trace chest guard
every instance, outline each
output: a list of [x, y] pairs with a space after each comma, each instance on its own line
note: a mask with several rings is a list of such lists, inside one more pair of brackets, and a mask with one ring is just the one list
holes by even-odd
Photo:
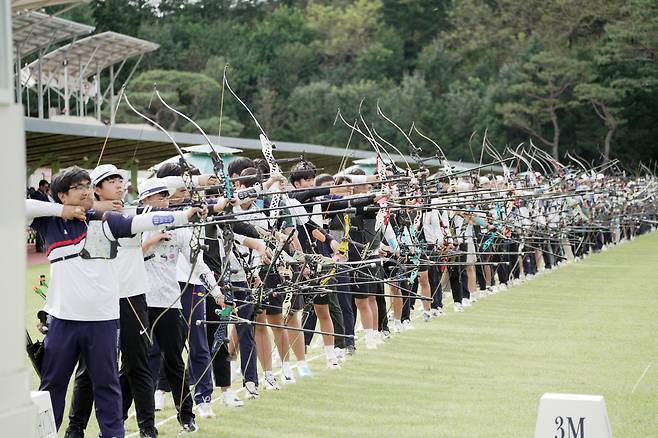
[[84, 247], [79, 254], [82, 259], [116, 259], [118, 243], [115, 241], [110, 241], [106, 236], [103, 229], [103, 222], [99, 220], [93, 220], [88, 222], [88, 227]]

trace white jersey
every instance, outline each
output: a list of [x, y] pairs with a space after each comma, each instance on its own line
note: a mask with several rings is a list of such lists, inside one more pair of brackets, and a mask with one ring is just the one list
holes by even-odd
[[[150, 307], [165, 308], [169, 307], [182, 309], [180, 301], [181, 291], [176, 274], [178, 258], [185, 258], [188, 264], [191, 264], [191, 253], [189, 244], [192, 234], [188, 228], [181, 228], [171, 231], [171, 240], [161, 240], [143, 253], [147, 273], [148, 287], [146, 295], [147, 305]], [[219, 292], [214, 279], [214, 275], [199, 255], [196, 261], [199, 271], [211, 288], [211, 292], [215, 297]], [[143, 233], [143, 241], [150, 238], [154, 233]]]
[[[117, 252], [117, 257], [111, 262], [119, 284], [120, 297], [125, 298], [145, 294], [148, 288], [146, 269], [144, 265], [141, 243], [141, 233], [138, 233], [131, 237], [118, 239], [119, 246]], [[136, 211], [136, 207], [128, 207], [124, 209], [123, 213], [127, 215], [134, 215]]]
[[38, 218], [38, 229], [43, 232], [48, 244], [48, 258], [51, 263], [48, 296], [44, 310], [57, 319], [80, 321], [103, 321], [119, 319], [120, 286], [113, 259], [104, 255], [102, 258], [83, 258], [79, 255], [83, 249], [92, 249], [94, 241], [99, 242], [106, 240], [112, 242], [148, 230], [155, 230], [170, 225], [177, 225], [187, 223], [187, 218], [184, 212], [155, 212], [132, 217], [112, 212], [105, 213], [102, 222], [97, 220], [92, 224], [94, 213], [88, 212], [89, 224], [76, 220], [66, 220], [56, 216], [61, 215], [62, 205], [28, 200], [26, 207], [28, 217]]

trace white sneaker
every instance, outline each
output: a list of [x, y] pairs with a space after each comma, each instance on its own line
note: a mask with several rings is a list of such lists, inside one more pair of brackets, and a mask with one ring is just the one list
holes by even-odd
[[197, 404], [197, 411], [200, 418], [206, 419], [211, 418], [215, 418], [216, 416], [214, 412], [210, 403], [206, 402], [202, 403]]
[[377, 340], [375, 339], [379, 338], [379, 334], [374, 334], [368, 333], [365, 338], [366, 349], [371, 350], [373, 350], [377, 348]]
[[345, 350], [337, 347], [335, 347], [334, 350], [335, 354], [337, 359], [341, 364], [345, 362], [346, 358]]
[[383, 342], [390, 339], [391, 337], [390, 331], [386, 330], [382, 330], [384, 331], [379, 332], [379, 337], [382, 341]]
[[254, 382], [248, 381], [244, 384], [245, 391], [247, 396], [247, 399], [258, 399], [259, 395], [258, 390]]
[[429, 322], [429, 321], [431, 317], [431, 312], [429, 311], [424, 311], [423, 309], [422, 316], [424, 322]]
[[280, 388], [273, 374], [266, 374], [264, 377], [263, 381], [263, 385], [265, 390], [279, 390]]
[[403, 328], [401, 321], [395, 320], [394, 323], [393, 331], [394, 333], [398, 333], [402, 332]]
[[327, 369], [340, 369], [341, 367], [337, 359], [335, 358], [330, 358], [332, 359], [327, 359]]
[[472, 305], [469, 299], [467, 298], [463, 298], [461, 303], [462, 307], [471, 307]]
[[463, 312], [463, 308], [461, 303], [454, 303], [453, 306], [454, 311], [457, 312]]
[[294, 374], [290, 368], [289, 364], [286, 364], [286, 366], [282, 366], [281, 369], [281, 380], [284, 385], [297, 383], [296, 382], [296, 378], [295, 380]]
[[160, 411], [164, 410], [165, 404], [165, 392], [161, 390], [156, 390], [154, 394], [154, 397], [155, 411]]
[[507, 289], [507, 284], [505, 283], [500, 283], [497, 288], [497, 292], [503, 291]]
[[440, 317], [444, 315], [444, 312], [442, 308], [432, 308], [430, 311], [430, 316], [433, 317]]
[[404, 331], [415, 330], [415, 326], [414, 328], [410, 320], [404, 320], [406, 321], [402, 322], [402, 326]]
[[[240, 407], [244, 406], [244, 402], [230, 389], [222, 393], [221, 398], [221, 402], [224, 406], [233, 408], [236, 407]], [[247, 383], [252, 383], [251, 381]]]
[[306, 377], [312, 377], [312, 373], [308, 365], [298, 365], [297, 369], [298, 369], [299, 376], [303, 378]]
[[473, 303], [478, 301], [478, 292], [475, 292], [471, 293], [469, 300]]

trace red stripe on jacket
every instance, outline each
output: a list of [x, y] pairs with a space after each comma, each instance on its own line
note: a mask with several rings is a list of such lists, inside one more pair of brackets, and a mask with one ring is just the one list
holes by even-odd
[[61, 247], [70, 245], [74, 245], [78, 243], [83, 239], [86, 237], [86, 231], [79, 236], [74, 239], [65, 240], [52, 243], [47, 249], [46, 255], [48, 256], [52, 250]]

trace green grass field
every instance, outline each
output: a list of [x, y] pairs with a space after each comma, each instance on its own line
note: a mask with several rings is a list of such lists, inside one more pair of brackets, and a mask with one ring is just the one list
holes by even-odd
[[[197, 421], [201, 429], [197, 436], [210, 437], [227, 436], [252, 437], [332, 436], [376, 437], [389, 436], [475, 437], [533, 437], [539, 399], [545, 391], [604, 395], [613, 433], [617, 437], [658, 437], [658, 317], [658, 232], [541, 276], [530, 282], [482, 300], [462, 314], [448, 313], [445, 317], [426, 323], [416, 320], [416, 330], [399, 334], [375, 351], [360, 350], [338, 371], [325, 370], [323, 358], [311, 362], [315, 377], [274, 392], [262, 393], [260, 401], [247, 401], [244, 408], [226, 409], [215, 403], [216, 419]], [[179, 428], [174, 418], [158, 426], [162, 436], [176, 436]], [[33, 326], [38, 299], [29, 291], [28, 325]], [[29, 273], [29, 284], [33, 284], [45, 267], [31, 267]], [[158, 414], [158, 422], [175, 415], [169, 398], [169, 408]], [[87, 436], [97, 435], [95, 423]], [[129, 432], [136, 431], [133, 420], [128, 426]]]

